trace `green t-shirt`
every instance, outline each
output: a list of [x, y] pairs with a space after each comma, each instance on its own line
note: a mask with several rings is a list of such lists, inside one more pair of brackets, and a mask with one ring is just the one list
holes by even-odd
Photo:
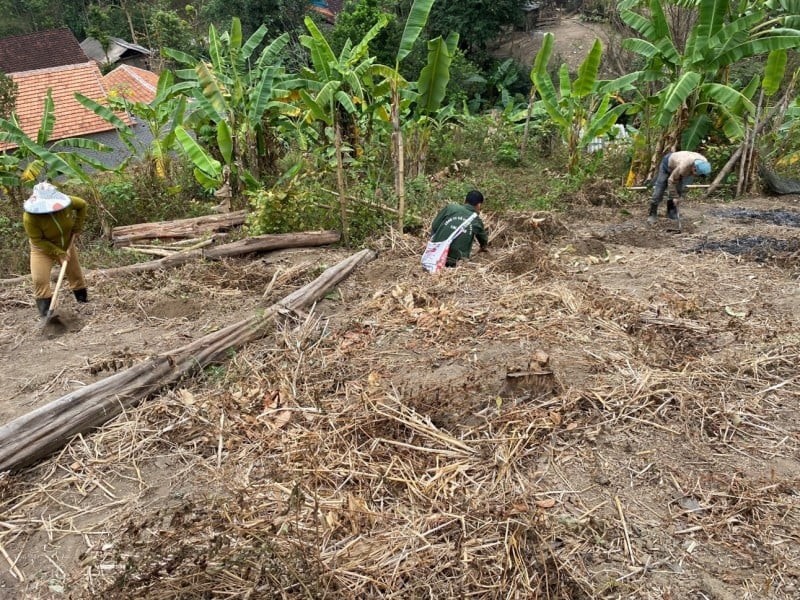
[[[474, 207], [468, 204], [459, 204], [451, 203], [444, 207], [438, 214], [434, 220], [431, 227], [432, 233], [431, 241], [438, 242], [446, 239], [465, 221], [476, 212]], [[447, 266], [454, 266], [458, 260], [469, 258], [472, 249], [473, 239], [477, 239], [482, 249], [488, 245], [488, 236], [482, 221], [478, 215], [467, 226], [465, 231], [451, 242], [447, 262]]]

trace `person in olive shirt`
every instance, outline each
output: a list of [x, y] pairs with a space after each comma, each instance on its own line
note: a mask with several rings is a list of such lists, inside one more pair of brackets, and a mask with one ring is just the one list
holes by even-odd
[[44, 182], [34, 186], [33, 194], [24, 204], [23, 224], [30, 243], [30, 265], [37, 308], [42, 317], [46, 315], [50, 307], [52, 295], [50, 284], [50, 273], [54, 263], [66, 264], [65, 275], [77, 301], [83, 303], [88, 302], [87, 288], [79, 262], [74, 242], [81, 232], [85, 221], [87, 210], [87, 203], [81, 198], [68, 196], [60, 192], [51, 184]]
[[[435, 218], [431, 227], [432, 234], [431, 241], [435, 242], [444, 241], [466, 220], [475, 213], [480, 213], [484, 199], [483, 195], [477, 190], [468, 191], [464, 204], [451, 203], [444, 207]], [[458, 260], [470, 258], [474, 238], [478, 240], [481, 251], [486, 251], [488, 246], [488, 237], [483, 223], [480, 216], [476, 216], [467, 227], [466, 231], [453, 240], [450, 246], [446, 263], [447, 268], [456, 266]]]

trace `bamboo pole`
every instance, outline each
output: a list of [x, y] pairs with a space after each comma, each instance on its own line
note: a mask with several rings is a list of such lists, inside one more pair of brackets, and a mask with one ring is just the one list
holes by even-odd
[[155, 392], [192, 374], [212, 362], [226, 356], [229, 350], [236, 349], [265, 335], [271, 328], [273, 318], [282, 311], [298, 311], [311, 305], [335, 288], [360, 264], [375, 259], [373, 250], [365, 249], [351, 256], [325, 271], [316, 279], [260, 313], [203, 337], [183, 347], [151, 357], [136, 365], [102, 380], [76, 390], [0, 427], [0, 471], [16, 470], [29, 465], [62, 447], [74, 436], [96, 428]]
[[[321, 246], [338, 242], [340, 238], [339, 232], [332, 230], [279, 234], [268, 234], [247, 238], [206, 250], [195, 246], [159, 259], [108, 269], [85, 271], [86, 275], [92, 277], [111, 277], [176, 267], [201, 258], [213, 260], [251, 253], [288, 248]], [[13, 285], [30, 280], [30, 275], [0, 280], [0, 287]]]
[[[775, 115], [786, 111], [789, 103], [794, 96], [795, 80], [793, 79], [780, 101], [771, 108], [765, 119], [758, 124], [754, 131], [754, 138], [758, 137], [762, 131]], [[730, 172], [743, 153], [745, 144], [741, 144], [736, 150], [709, 186], [703, 198], [707, 197], [716, 190], [724, 179]]]

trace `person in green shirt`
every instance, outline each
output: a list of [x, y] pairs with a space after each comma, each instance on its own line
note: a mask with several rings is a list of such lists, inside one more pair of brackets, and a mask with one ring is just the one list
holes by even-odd
[[53, 263], [66, 264], [65, 276], [77, 301], [83, 303], [88, 302], [87, 288], [75, 248], [75, 243], [83, 228], [87, 211], [87, 203], [79, 197], [65, 195], [49, 183], [45, 182], [35, 185], [33, 193], [24, 204], [23, 224], [30, 243], [30, 264], [36, 305], [40, 315], [46, 316], [52, 299], [52, 291], [50, 285], [50, 275]]
[[[481, 191], [473, 190], [468, 192], [463, 204], [450, 203], [439, 212], [433, 221], [431, 228], [431, 241], [438, 242], [446, 240], [460, 225], [474, 214], [480, 214], [484, 199]], [[446, 267], [455, 267], [459, 260], [470, 258], [474, 238], [478, 240], [481, 251], [486, 251], [488, 247], [488, 238], [483, 221], [478, 215], [467, 226], [465, 232], [454, 239], [450, 246], [446, 263]]]

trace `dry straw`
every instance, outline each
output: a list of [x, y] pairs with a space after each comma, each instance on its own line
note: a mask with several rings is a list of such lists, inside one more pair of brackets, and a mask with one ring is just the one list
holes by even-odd
[[[622, 262], [558, 252], [572, 243], [558, 227], [549, 238], [522, 221], [503, 221], [504, 243], [474, 263], [431, 278], [418, 266], [419, 239], [396, 235], [385, 240], [381, 257], [306, 315], [285, 315], [273, 335], [237, 354], [227, 367], [151, 399], [91, 435], [77, 438], [58, 456], [21, 475], [4, 478], [0, 554], [20, 590], [66, 589], [76, 598], [570, 598], [756, 598], [790, 598], [799, 589], [798, 432], [800, 337], [775, 306], [754, 300], [784, 288], [782, 274], [739, 263], [729, 271], [738, 283], [723, 278], [719, 256], [689, 256], [679, 274], [659, 280], [647, 265], [660, 255], [631, 255]], [[314, 263], [260, 270], [258, 266], [186, 267], [179, 280], [224, 302], [231, 288], [274, 298], [300, 282]], [[23, 554], [42, 543], [54, 548], [66, 540], [79, 540], [83, 550], [79, 562], [55, 561], [49, 583], [34, 580], [36, 568]], [[500, 396], [508, 372], [535, 368], [552, 376], [548, 387], [533, 386]], [[723, 308], [738, 313], [747, 305], [750, 317], [731, 317]], [[133, 292], [120, 289], [121, 300], [133, 303]], [[531, 261], [519, 261], [520, 249], [529, 249]], [[753, 272], [762, 277], [758, 286], [747, 284]], [[625, 271], [641, 274], [634, 284]]]

